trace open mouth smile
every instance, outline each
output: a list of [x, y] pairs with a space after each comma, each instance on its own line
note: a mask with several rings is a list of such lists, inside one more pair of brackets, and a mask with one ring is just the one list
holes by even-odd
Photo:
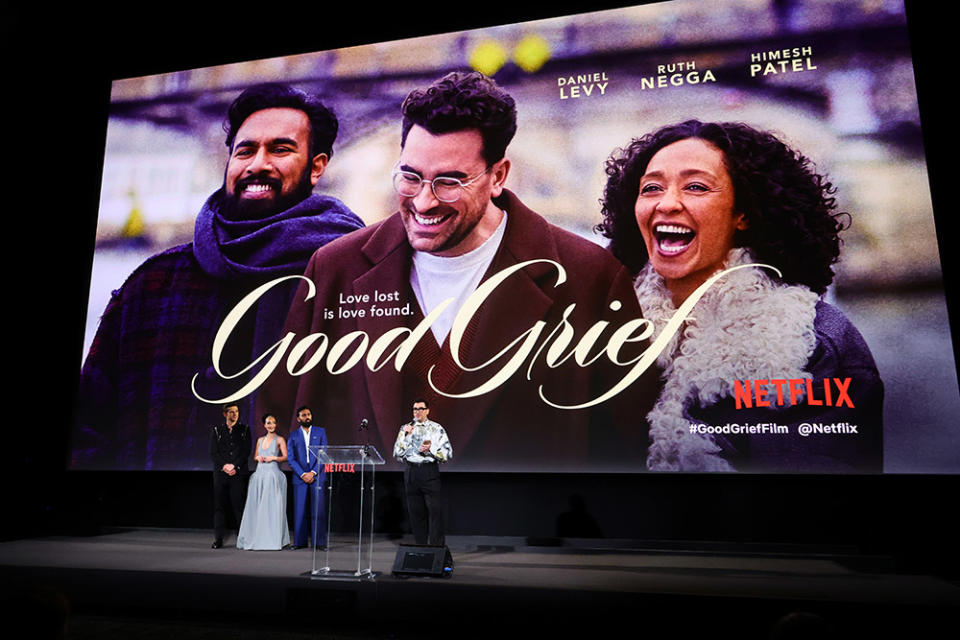
[[689, 228], [681, 225], [673, 224], [656, 224], [653, 229], [654, 238], [659, 252], [665, 255], [675, 255], [683, 252], [690, 246], [696, 236], [696, 232]]
[[450, 218], [453, 214], [439, 214], [426, 216], [412, 211], [410, 213], [417, 223], [423, 226], [436, 226]]
[[241, 183], [239, 186], [241, 195], [244, 197], [258, 198], [272, 195], [278, 187], [272, 183], [261, 179], [261, 181], [253, 181]]

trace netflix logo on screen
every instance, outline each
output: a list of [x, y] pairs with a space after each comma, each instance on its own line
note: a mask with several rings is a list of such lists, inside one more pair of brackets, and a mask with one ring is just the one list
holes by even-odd
[[[827, 378], [817, 381], [807, 378], [798, 379], [780, 379], [734, 380], [734, 396], [736, 409], [760, 407], [783, 406], [789, 400], [789, 405], [795, 405], [803, 400], [811, 406], [845, 407], [856, 408], [849, 394], [851, 378]], [[771, 386], [776, 390], [771, 392]]]

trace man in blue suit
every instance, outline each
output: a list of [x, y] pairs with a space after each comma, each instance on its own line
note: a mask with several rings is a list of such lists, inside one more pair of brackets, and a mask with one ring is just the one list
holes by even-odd
[[326, 447], [328, 443], [325, 428], [312, 425], [312, 412], [308, 406], [301, 406], [297, 411], [297, 419], [300, 427], [291, 432], [288, 445], [288, 462], [293, 470], [294, 521], [294, 549], [302, 548], [308, 545], [308, 535], [317, 547], [326, 547], [326, 507], [324, 499], [325, 474], [314, 451], [310, 451], [308, 447]]

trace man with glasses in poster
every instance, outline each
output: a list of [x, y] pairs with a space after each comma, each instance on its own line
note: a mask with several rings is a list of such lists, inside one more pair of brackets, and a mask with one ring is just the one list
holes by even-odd
[[[392, 331], [398, 338], [372, 366], [369, 356], [347, 367], [342, 359], [297, 371], [316, 351], [301, 353], [292, 370], [279, 366], [260, 392], [260, 406], [290, 411], [298, 402], [322, 397], [324, 414], [344, 416], [340, 425], [329, 425], [331, 441], [348, 442], [356, 438], [355, 425], [372, 418], [371, 444], [382, 447], [392, 442], [407, 397], [426, 398], [435, 412], [449, 420], [451, 438], [458, 442], [459, 469], [564, 470], [610, 468], [608, 460], [619, 453], [623, 468], [643, 467], [647, 437], [642, 418], [652, 406], [657, 386], [652, 369], [616, 398], [629, 402], [629, 410], [617, 410], [615, 400], [582, 409], [557, 408], [543, 399], [569, 406], [599, 398], [626, 374], [607, 363], [582, 365], [570, 358], [549, 367], [541, 356], [493, 385], [488, 383], [524, 335], [541, 326], [544, 334], [564, 326], [576, 333], [567, 350], [597, 321], [617, 326], [641, 316], [628, 271], [600, 246], [548, 223], [505, 188], [512, 164], [505, 151], [517, 128], [515, 100], [491, 79], [479, 73], [452, 73], [408, 95], [402, 106], [401, 152], [392, 177], [400, 210], [385, 220], [324, 247], [313, 256], [305, 274], [316, 286], [316, 295], [307, 300], [307, 287], [300, 285], [284, 329], [300, 338], [323, 333], [325, 347], [346, 336], [366, 336], [371, 343]], [[451, 345], [458, 310], [482, 282], [509, 272], [473, 314], [454, 349]], [[411, 337], [403, 354], [398, 346], [404, 334]], [[609, 332], [593, 348], [601, 355]], [[429, 329], [412, 337], [429, 317]], [[634, 343], [638, 354], [646, 344]]]
[[441, 488], [439, 465], [449, 461], [453, 455], [452, 446], [444, 429], [440, 424], [428, 419], [429, 407], [426, 400], [419, 398], [412, 404], [413, 420], [400, 428], [393, 450], [394, 457], [404, 464], [404, 484], [409, 520], [416, 543], [422, 545], [444, 546], [445, 542], [444, 529], [444, 508]]

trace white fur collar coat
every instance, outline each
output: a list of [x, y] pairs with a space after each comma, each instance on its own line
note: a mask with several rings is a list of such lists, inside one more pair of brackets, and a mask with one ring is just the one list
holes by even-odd
[[[720, 448], [711, 436], [691, 434], [685, 408], [693, 403], [706, 407], [733, 395], [733, 381], [739, 379], [808, 378], [805, 367], [816, 346], [814, 323], [819, 296], [803, 286], [779, 283], [768, 276], [764, 268], [737, 269], [716, 281], [697, 303], [690, 315], [657, 360], [663, 372], [663, 387], [654, 408], [648, 415], [650, 438], [647, 468], [660, 471], [735, 471], [719, 453]], [[645, 317], [654, 323], [656, 337], [676, 311], [663, 279], [648, 263], [636, 278], [635, 288]], [[755, 262], [748, 249], [736, 248], [729, 253], [723, 269]]]

